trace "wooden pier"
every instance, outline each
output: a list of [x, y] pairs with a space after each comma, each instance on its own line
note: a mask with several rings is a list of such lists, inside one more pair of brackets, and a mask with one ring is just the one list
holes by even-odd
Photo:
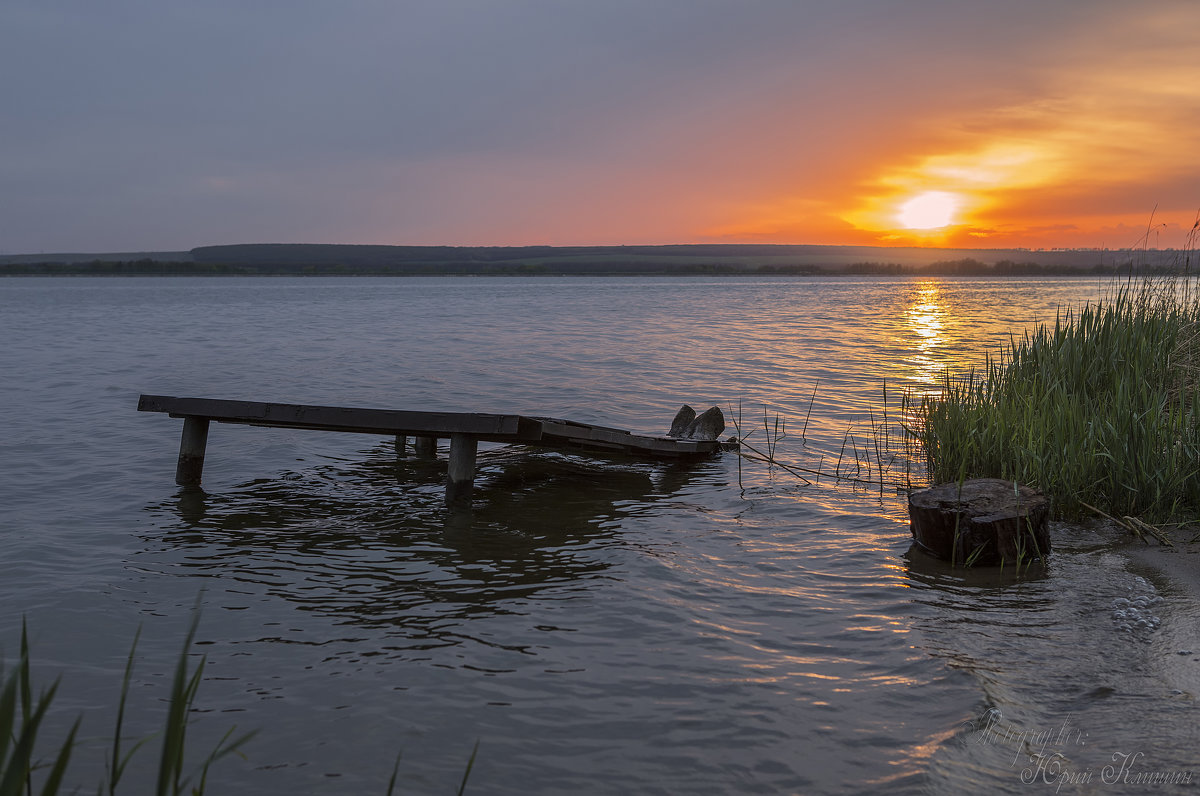
[[411, 436], [418, 454], [434, 455], [438, 439], [450, 439], [446, 502], [450, 507], [469, 503], [473, 487], [478, 442], [483, 441], [545, 446], [588, 452], [614, 453], [653, 458], [678, 459], [710, 455], [721, 448], [722, 442], [635, 434], [623, 430], [553, 418], [497, 414], [405, 411], [140, 395], [138, 411], [163, 412], [184, 420], [175, 481], [182, 486], [200, 484], [210, 422], [395, 436], [397, 453], [403, 453]]

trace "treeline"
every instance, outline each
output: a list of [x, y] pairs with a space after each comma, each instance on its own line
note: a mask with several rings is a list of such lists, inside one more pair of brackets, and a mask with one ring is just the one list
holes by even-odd
[[0, 275], [28, 275], [67, 276], [90, 275], [94, 276], [197, 275], [239, 275], [253, 273], [240, 266], [216, 263], [197, 263], [148, 259], [141, 259], [134, 261], [119, 261], [95, 260], [84, 262], [44, 262], [0, 264]]
[[1138, 274], [1178, 274], [1185, 270], [1188, 265], [1186, 261], [1170, 263], [1138, 263], [1132, 257], [1121, 263], [1098, 263], [1090, 267], [1083, 268], [1075, 266], [1029, 262], [1017, 262], [1005, 259], [990, 264], [971, 258], [935, 262], [925, 266], [916, 266], [905, 272], [916, 274], [976, 276], [981, 275], [1010, 276], [1045, 275], [1073, 275], [1092, 274], [1107, 275], [1133, 273]]
[[321, 264], [340, 263], [354, 267], [408, 264], [469, 264], [530, 263], [548, 259], [590, 261], [620, 260], [625, 262], [670, 260], [697, 261], [715, 260], [744, 262], [755, 259], [818, 255], [834, 251], [841, 247], [805, 245], [753, 244], [693, 244], [606, 246], [427, 246], [336, 244], [235, 244], [195, 247], [190, 253], [195, 262], [235, 262], [241, 264]]
[[560, 255], [532, 261], [519, 259], [418, 261], [322, 261], [306, 258], [298, 263], [281, 260], [222, 261], [96, 260], [85, 262], [45, 262], [0, 264], [0, 276], [441, 276], [454, 275], [521, 276], [835, 276], [840, 275], [921, 276], [1035, 276], [1109, 274], [1178, 274], [1188, 268], [1189, 262], [1146, 264], [1129, 259], [1122, 263], [1100, 264], [1089, 267], [1004, 260], [989, 264], [973, 258], [939, 261], [922, 265], [879, 262], [860, 262], [844, 265], [821, 265], [805, 263], [756, 263], [752, 261], [697, 262], [683, 259], [629, 256], [564, 258]]
[[648, 261], [604, 262], [583, 261], [530, 263], [514, 262], [473, 262], [358, 264], [341, 262], [331, 263], [235, 263], [138, 260], [134, 261], [96, 261], [69, 263], [51, 262], [0, 264], [0, 276], [345, 276], [455, 276], [459, 275], [508, 276], [670, 276], [767, 274], [772, 275], [811, 275], [837, 273], [824, 268], [809, 265], [755, 266], [733, 263], [665, 263]]
[[1161, 264], [1145, 265], [1128, 260], [1121, 264], [1098, 264], [1088, 267], [1003, 260], [993, 263], [987, 263], [971, 258], [939, 261], [925, 265], [913, 265], [897, 263], [861, 262], [839, 267], [799, 266], [794, 268], [771, 266], [764, 266], [754, 269], [755, 273], [777, 273], [906, 276], [918, 275], [957, 276], [1011, 276], [1107, 275], [1133, 273], [1138, 274], [1176, 274], [1185, 270], [1182, 266]]

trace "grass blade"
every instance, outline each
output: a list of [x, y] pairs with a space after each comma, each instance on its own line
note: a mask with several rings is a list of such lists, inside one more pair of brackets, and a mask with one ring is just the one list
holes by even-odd
[[477, 739], [470, 757], [457, 793], [457, 796], [463, 796], [467, 782], [475, 761], [479, 745], [479, 741]]

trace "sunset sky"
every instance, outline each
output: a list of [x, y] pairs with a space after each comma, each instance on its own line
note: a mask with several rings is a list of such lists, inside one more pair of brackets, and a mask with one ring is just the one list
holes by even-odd
[[184, 249], [209, 244], [264, 242], [497, 245], [743, 242], [1003, 247], [1082, 247], [1185, 246], [1200, 207], [1200, 2], [1073, 0], [826, 0], [324, 0], [103, 0], [4, 0], [0, 19], [0, 254]]

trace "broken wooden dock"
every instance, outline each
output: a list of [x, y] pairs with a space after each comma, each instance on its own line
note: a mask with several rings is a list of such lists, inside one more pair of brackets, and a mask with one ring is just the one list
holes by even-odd
[[618, 429], [560, 419], [520, 415], [390, 410], [143, 395], [139, 396], [138, 411], [162, 412], [184, 420], [175, 481], [184, 486], [200, 484], [210, 422], [394, 436], [398, 453], [403, 453], [410, 436], [418, 453], [434, 454], [438, 439], [450, 439], [446, 505], [460, 505], [469, 501], [473, 487], [478, 442], [482, 441], [553, 447], [588, 452], [627, 454], [642, 457], [676, 459], [710, 455], [722, 447], [721, 441], [641, 435]]

